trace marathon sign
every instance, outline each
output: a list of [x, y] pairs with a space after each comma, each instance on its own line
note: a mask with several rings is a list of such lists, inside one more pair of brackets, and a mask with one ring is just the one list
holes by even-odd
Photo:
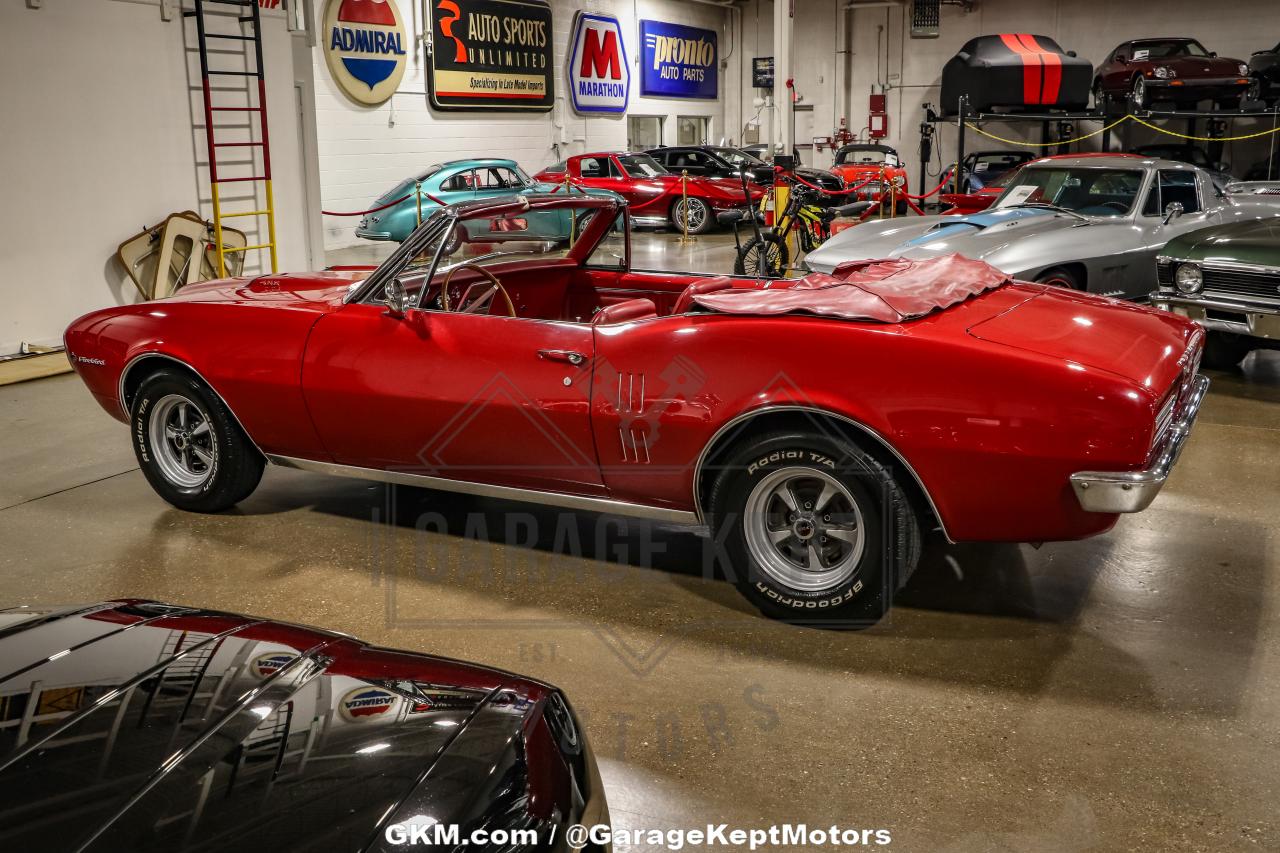
[[641, 96], [657, 97], [713, 99], [718, 98], [718, 66], [719, 62], [717, 33], [711, 30], [643, 19], [640, 23], [641, 56]]
[[432, 49], [427, 77], [431, 105], [439, 110], [549, 111], [554, 105], [552, 31], [552, 12], [547, 4], [538, 0], [431, 0]]
[[568, 74], [572, 104], [578, 113], [624, 113], [628, 103], [630, 84], [630, 72], [623, 43], [621, 27], [617, 18], [612, 16], [578, 12], [574, 23], [568, 58]]

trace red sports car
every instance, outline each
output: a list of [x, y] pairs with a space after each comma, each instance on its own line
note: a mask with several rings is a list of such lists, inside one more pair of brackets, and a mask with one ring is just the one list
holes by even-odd
[[[688, 196], [687, 207], [688, 232], [698, 234], [715, 227], [717, 212], [748, 207], [739, 179], [687, 176], [687, 187], [682, 186], [682, 176], [668, 171], [651, 156], [644, 153], [595, 153], [574, 156], [545, 169], [534, 178], [538, 181], [563, 184], [567, 180], [575, 186], [612, 191], [626, 199], [631, 207], [632, 221], [642, 225], [669, 225], [676, 230], [682, 230], [686, 207], [684, 196]], [[758, 202], [766, 192], [764, 188], [749, 182], [750, 204]]]
[[[907, 191], [907, 174], [895, 149], [886, 145], [855, 143], [842, 146], [837, 150], [831, 171], [842, 179], [850, 187], [863, 185], [850, 200], [880, 200], [887, 206], [891, 183], [896, 191]], [[901, 215], [906, 213], [908, 208], [905, 198], [897, 200], [895, 213]]]
[[1237, 109], [1251, 82], [1249, 65], [1242, 60], [1218, 56], [1192, 38], [1156, 38], [1125, 42], [1116, 47], [1095, 71], [1093, 89], [1096, 105], [1101, 106], [1111, 101], [1125, 103], [1130, 110], [1143, 110], [1158, 102], [1171, 102], [1177, 106], [1191, 108], [1201, 101], [1211, 99], [1224, 108]]
[[1183, 446], [1208, 383], [1197, 371], [1204, 332], [1183, 317], [1060, 288], [1016, 282], [983, 263], [957, 257], [848, 263], [831, 274], [777, 282], [632, 270], [628, 207], [616, 198], [559, 194], [467, 202], [434, 213], [382, 266], [232, 279], [192, 285], [163, 301], [101, 309], [74, 322], [65, 335], [69, 358], [102, 407], [128, 425], [142, 471], [161, 497], [188, 511], [219, 512], [250, 496], [268, 464], [589, 511], [708, 526], [725, 572], [762, 611], [779, 618], [855, 625], [878, 619], [915, 566], [924, 532], [936, 529], [951, 540], [1048, 541], [1096, 535], [1153, 501]]

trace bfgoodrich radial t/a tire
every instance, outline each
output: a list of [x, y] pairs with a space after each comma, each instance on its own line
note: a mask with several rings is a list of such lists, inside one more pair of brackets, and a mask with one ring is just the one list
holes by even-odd
[[[724, 567], [742, 593], [766, 615], [786, 621], [850, 628], [867, 627], [879, 620], [889, 608], [898, 579], [908, 577], [922, 550], [918, 520], [890, 470], [841, 436], [806, 432], [776, 432], [749, 440], [725, 460], [723, 473], [715, 481], [709, 499], [717, 539], [723, 542], [729, 564]], [[893, 513], [891, 559], [886, 561], [883, 520], [885, 511]], [[890, 505], [884, 506], [886, 487]]]
[[149, 483], [162, 498], [180, 509], [201, 512], [214, 512], [229, 508], [252, 493], [261, 477], [265, 462], [219, 397], [194, 375], [178, 369], [162, 369], [144, 379], [132, 404], [131, 425], [135, 454]]

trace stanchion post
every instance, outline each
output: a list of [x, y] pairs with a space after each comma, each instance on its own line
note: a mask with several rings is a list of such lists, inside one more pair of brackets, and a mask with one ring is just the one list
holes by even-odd
[[421, 180], [415, 182], [415, 190], [417, 209], [417, 225], [422, 225], [422, 203]]
[[688, 202], [687, 187], [688, 173], [687, 169], [683, 169], [681, 173], [681, 191], [682, 195], [681, 208], [681, 227], [682, 233], [678, 240], [679, 244], [686, 245], [696, 242], [696, 237], [691, 237], [688, 232]]

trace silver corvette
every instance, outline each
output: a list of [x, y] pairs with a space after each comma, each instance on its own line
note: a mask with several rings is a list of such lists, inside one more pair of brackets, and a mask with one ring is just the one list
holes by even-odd
[[1212, 225], [1280, 215], [1280, 196], [1246, 192], [1248, 185], [1234, 184], [1229, 192], [1218, 186], [1207, 172], [1185, 163], [1126, 155], [1051, 157], [1027, 163], [986, 212], [959, 216], [910, 216], [868, 221], [839, 233], [803, 259], [809, 270], [828, 273], [846, 261], [896, 257], [922, 259], [956, 252], [988, 263], [1020, 279], [1045, 282], [1122, 298], [1145, 298], [1157, 285], [1154, 257], [1169, 240], [1184, 233]]

